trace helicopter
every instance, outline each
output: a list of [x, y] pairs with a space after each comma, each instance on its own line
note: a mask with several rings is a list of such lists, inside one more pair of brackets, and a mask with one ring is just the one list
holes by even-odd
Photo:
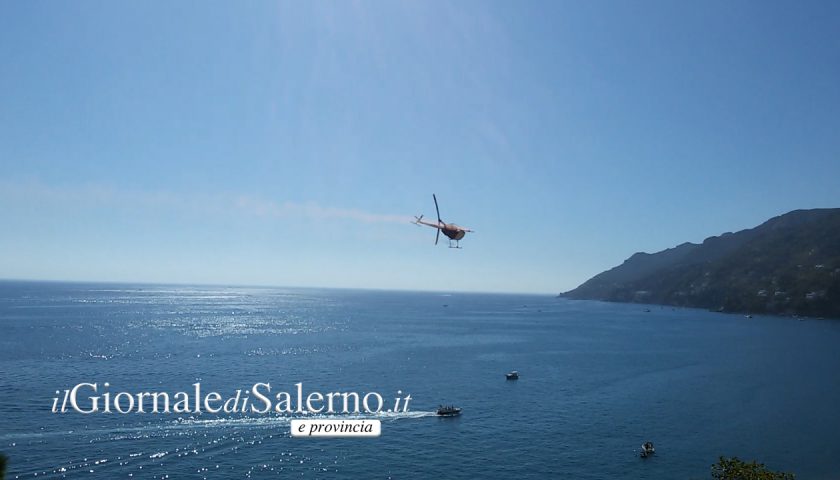
[[460, 249], [459, 241], [464, 238], [465, 234], [468, 232], [473, 232], [473, 230], [450, 223], [446, 223], [441, 220], [437, 200], [435, 194], [433, 194], [433, 199], [435, 204], [437, 215], [437, 222], [435, 223], [423, 221], [423, 215], [415, 216], [416, 221], [412, 222], [417, 225], [426, 225], [437, 229], [435, 245], [437, 245], [441, 231], [449, 238], [449, 248], [456, 248]]

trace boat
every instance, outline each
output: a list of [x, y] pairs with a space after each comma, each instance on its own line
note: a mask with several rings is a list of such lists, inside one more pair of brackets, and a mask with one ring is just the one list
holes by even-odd
[[640, 453], [641, 458], [646, 458], [655, 454], [655, 449], [652, 443], [653, 442], [646, 442], [642, 445]]
[[506, 379], [509, 380], [516, 380], [519, 378], [519, 374], [518, 371], [512, 371], [506, 374]]
[[438, 416], [444, 416], [446, 417], [457, 416], [461, 414], [461, 408], [450, 405], [446, 406], [440, 405], [436, 412]]

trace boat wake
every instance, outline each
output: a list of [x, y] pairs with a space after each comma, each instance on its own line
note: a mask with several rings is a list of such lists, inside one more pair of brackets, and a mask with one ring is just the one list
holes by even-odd
[[384, 412], [364, 414], [341, 414], [319, 415], [320, 414], [233, 417], [209, 418], [181, 417], [173, 420], [142, 425], [92, 429], [81, 429], [62, 431], [49, 431], [30, 433], [17, 433], [0, 435], [0, 442], [13, 442], [30, 439], [61, 436], [81, 436], [98, 438], [109, 437], [116, 439], [153, 435], [156, 433], [165, 434], [171, 431], [191, 429], [234, 428], [273, 428], [289, 425], [292, 420], [301, 419], [346, 420], [372, 420], [391, 421], [411, 419], [417, 419], [437, 416], [435, 411]]
[[[199, 469], [200, 473], [208, 474], [218, 469], [223, 458], [240, 454], [246, 449], [280, 438], [289, 437], [288, 425], [294, 419], [379, 420], [385, 422], [402, 421], [437, 416], [435, 411], [410, 411], [406, 412], [382, 412], [374, 414], [265, 416], [253, 417], [200, 418], [188, 417], [133, 426], [129, 425], [112, 428], [86, 429], [0, 435], [0, 442], [13, 448], [19, 443], [36, 444], [44, 442], [47, 437], [65, 437], [71, 442], [83, 442], [94, 446], [117, 441], [126, 442], [118, 455], [66, 459], [56, 465], [53, 457], [30, 458], [25, 470], [16, 473], [15, 478], [65, 478], [68, 474], [96, 473], [105, 478], [124, 477], [128, 474], [147, 475], [153, 470], [164, 472], [183, 464], [187, 458], [202, 458], [198, 462], [205, 465]], [[282, 465], [291, 463], [298, 465], [314, 461], [308, 456], [289, 450], [277, 454], [276, 463]]]

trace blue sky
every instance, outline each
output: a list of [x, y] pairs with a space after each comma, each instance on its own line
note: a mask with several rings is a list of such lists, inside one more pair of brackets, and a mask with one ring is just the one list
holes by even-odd
[[[601, 2], [0, 2], [0, 278], [166, 282], [556, 293], [571, 288], [638, 251], [653, 251], [754, 225], [792, 209], [840, 206], [840, 6], [837, 2], [615, 1]], [[431, 193], [439, 195], [443, 219], [473, 228], [458, 251], [434, 245], [434, 230], [409, 225], [412, 214], [434, 215]]]

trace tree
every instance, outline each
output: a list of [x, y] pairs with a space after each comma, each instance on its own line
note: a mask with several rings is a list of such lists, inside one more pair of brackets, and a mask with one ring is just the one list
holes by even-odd
[[720, 457], [718, 463], [712, 465], [712, 478], [716, 480], [794, 480], [794, 474], [781, 472], [775, 472], [766, 468], [764, 464], [758, 463], [755, 460], [750, 463], [745, 462], [735, 457], [730, 458]]

